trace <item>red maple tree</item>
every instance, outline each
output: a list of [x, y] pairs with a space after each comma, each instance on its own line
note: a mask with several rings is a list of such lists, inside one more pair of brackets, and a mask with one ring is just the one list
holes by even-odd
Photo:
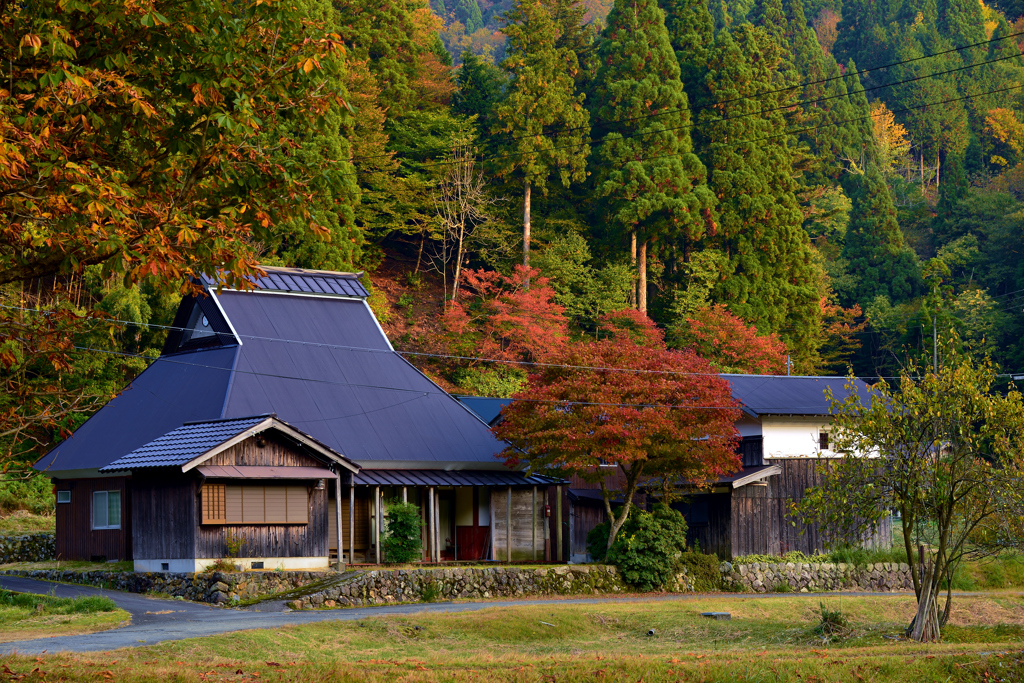
[[[727, 384], [707, 362], [691, 351], [667, 350], [661, 331], [645, 316], [634, 310], [611, 313], [603, 319], [608, 336], [600, 340], [569, 344], [561, 358], [562, 367], [547, 367], [530, 376], [528, 385], [503, 412], [504, 420], [494, 428], [495, 435], [511, 444], [502, 455], [510, 467], [526, 462], [531, 470], [577, 476], [585, 481], [600, 484], [610, 525], [609, 548], [629, 514], [638, 486], [644, 478], [661, 478], [704, 485], [741, 467], [735, 449], [738, 437], [734, 424], [741, 414]], [[621, 469], [625, 484], [615, 490], [608, 483], [608, 465]], [[625, 502], [617, 515], [611, 506], [614, 494], [621, 493]]]
[[730, 312], [724, 305], [718, 304], [696, 311], [687, 317], [684, 323], [672, 331], [672, 344], [679, 348], [688, 348], [710, 362], [717, 370], [727, 373], [752, 374], [784, 374], [786, 370], [787, 349], [784, 343], [776, 334], [758, 335], [758, 330]]

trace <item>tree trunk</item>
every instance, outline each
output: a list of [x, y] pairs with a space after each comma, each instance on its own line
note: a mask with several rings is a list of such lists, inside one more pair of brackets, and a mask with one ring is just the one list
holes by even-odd
[[939, 586], [935, 585], [936, 562], [932, 561], [927, 563], [921, 596], [919, 600], [917, 613], [908, 631], [908, 637], [917, 642], [938, 642], [941, 637], [936, 599]]
[[638, 308], [641, 313], [647, 314], [647, 251], [648, 243], [646, 240], [641, 243], [638, 258]]
[[637, 308], [637, 288], [635, 275], [637, 262], [637, 241], [635, 229], [630, 235], [630, 240], [631, 244], [630, 249], [631, 276], [633, 279], [633, 284], [630, 291], [629, 298], [629, 303], [632, 308]]
[[456, 259], [453, 283], [452, 300], [456, 300], [459, 287], [459, 282], [461, 274], [461, 266], [464, 258], [465, 242], [465, 227], [463, 226], [459, 231], [457, 243]]
[[628, 471], [623, 468], [626, 475], [626, 487], [624, 493], [624, 502], [617, 518], [614, 514], [611, 504], [612, 492], [607, 489], [605, 481], [601, 481], [601, 489], [607, 517], [610, 525], [607, 549], [611, 548], [621, 528], [628, 517], [632, 506], [633, 499], [638, 486], [638, 482], [643, 470], [643, 463], [633, 465]]
[[[523, 245], [523, 265], [529, 269], [530, 263], [531, 218], [531, 184], [528, 178], [524, 182]], [[530, 283], [529, 275], [527, 276], [524, 285], [525, 289], [529, 289]]]

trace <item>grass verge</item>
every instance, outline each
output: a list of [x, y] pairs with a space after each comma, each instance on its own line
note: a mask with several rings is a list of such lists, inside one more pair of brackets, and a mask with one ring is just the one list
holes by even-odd
[[[482, 611], [381, 616], [353, 622], [327, 622], [284, 628], [248, 631], [107, 653], [0, 659], [16, 676], [37, 668], [51, 680], [192, 681], [470, 681], [709, 681], [934, 681], [989, 680], [997, 672], [1001, 680], [1021, 680], [1024, 645], [1024, 600], [1019, 596], [970, 597], [956, 601], [945, 644], [921, 645], [896, 639], [915, 609], [912, 597], [830, 598], [828, 608], [843, 613], [847, 625], [841, 638], [822, 640], [820, 600], [785, 596], [777, 598], [713, 598], [672, 601], [614, 601], [600, 604], [524, 606], [511, 604]], [[730, 611], [731, 621], [708, 620], [699, 615], [706, 611]]]
[[99, 596], [87, 596], [75, 598], [59, 598], [47, 595], [26, 594], [0, 590], [0, 642], [5, 642], [49, 636], [87, 633], [114, 628], [130, 621], [130, 614], [117, 608], [116, 604], [108, 598]]
[[55, 531], [55, 515], [34, 514], [20, 510], [8, 515], [0, 515], [0, 536], [24, 534]]

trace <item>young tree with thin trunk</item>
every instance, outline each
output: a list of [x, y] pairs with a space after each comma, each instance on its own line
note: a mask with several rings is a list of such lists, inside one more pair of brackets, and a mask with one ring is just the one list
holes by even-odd
[[[604, 316], [605, 334], [601, 340], [571, 344], [558, 364], [532, 375], [525, 390], [513, 396], [516, 400], [502, 411], [503, 419], [493, 431], [510, 444], [504, 455], [507, 465], [527, 464], [531, 470], [565, 476], [571, 474], [600, 485], [610, 526], [609, 549], [630, 513], [638, 486], [647, 478], [669, 478], [704, 485], [741, 467], [735, 451], [737, 436], [735, 421], [741, 416], [727, 383], [707, 362], [691, 352], [667, 350], [661, 332], [650, 319], [631, 309]], [[609, 464], [622, 472], [625, 484], [617, 491], [608, 485]], [[615, 511], [611, 501], [621, 495], [625, 504]]]
[[[908, 365], [894, 386], [883, 380], [874, 386], [870, 396], [856, 396], [833, 402], [833, 431], [836, 453], [852, 453], [834, 462], [823, 485], [811, 490], [796, 508], [807, 522], [815, 522], [831, 530], [836, 539], [860, 538], [893, 510], [900, 514], [906, 553], [920, 605], [919, 614], [933, 623], [916, 622], [907, 631], [919, 639], [938, 639], [940, 626], [949, 618], [952, 601], [952, 578], [964, 558], [1020, 547], [1019, 523], [1022, 499], [1020, 484], [1024, 463], [1024, 399], [1014, 388], [1007, 393], [992, 390], [998, 371], [990, 360], [974, 361], [954, 337], [941, 344], [938, 368], [933, 367], [933, 359]], [[919, 566], [918, 544], [927, 544], [925, 572]], [[935, 605], [939, 591], [946, 591], [945, 605], [940, 613]]]
[[603, 200], [605, 214], [623, 239], [636, 242], [637, 290], [636, 299], [638, 311], [647, 312], [647, 258], [652, 240], [676, 244], [685, 256], [714, 224], [714, 198], [705, 185], [706, 170], [691, 148], [691, 118], [687, 96], [680, 78], [680, 67], [665, 25], [665, 16], [655, 0], [619, 0], [613, 7], [599, 45], [599, 65], [591, 107], [594, 119], [599, 120], [604, 131], [600, 144], [595, 145], [596, 191]]
[[503, 31], [508, 38], [507, 56], [501, 67], [509, 74], [508, 97], [496, 107], [494, 133], [507, 135], [509, 144], [499, 156], [505, 174], [518, 173], [523, 181], [523, 266], [529, 267], [531, 231], [531, 197], [533, 187], [545, 190], [548, 177], [555, 171], [565, 187], [586, 177], [586, 160], [589, 153], [589, 114], [583, 106], [584, 96], [576, 92], [574, 77], [580, 69], [576, 55], [570, 48], [558, 47], [559, 29], [547, 6], [540, 0], [518, 0], [511, 10], [505, 14]]

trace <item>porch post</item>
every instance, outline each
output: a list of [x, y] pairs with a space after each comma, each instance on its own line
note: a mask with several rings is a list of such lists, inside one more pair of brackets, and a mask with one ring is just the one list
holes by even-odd
[[376, 564], [380, 565], [382, 556], [380, 543], [381, 541], [381, 524], [382, 518], [380, 502], [380, 487], [375, 485], [374, 492], [375, 538], [375, 544], [376, 550], [375, 554]]
[[561, 562], [563, 559], [562, 534], [562, 488], [560, 485], [556, 487], [556, 540], [557, 546], [556, 557], [556, 561]]
[[533, 561], [537, 562], [536, 532], [537, 522], [537, 487], [534, 485], [532, 492], [532, 525], [531, 529], [532, 535], [532, 547]]
[[339, 470], [336, 474], [335, 480], [336, 518], [336, 536], [337, 558], [336, 570], [340, 571], [344, 571], [343, 552], [344, 547], [343, 540], [342, 520], [341, 497], [341, 474], [339, 466]]
[[507, 489], [506, 522], [506, 562], [511, 563], [512, 539], [512, 528], [511, 509], [512, 487], [508, 485]]
[[428, 505], [426, 497], [426, 487], [420, 487], [419, 496], [419, 506], [421, 521], [421, 561], [429, 561], [429, 540], [428, 529], [429, 525], [428, 516]]
[[458, 561], [457, 524], [458, 519], [457, 510], [457, 504], [458, 500], [457, 489], [453, 489], [453, 496], [451, 509], [454, 532], [453, 537], [453, 560]]
[[428, 522], [427, 526], [428, 546], [428, 557], [430, 562], [434, 562], [436, 543], [434, 533], [434, 516], [435, 510], [434, 491], [433, 487], [428, 487], [427, 491], [428, 497]]
[[350, 563], [354, 563], [354, 527], [355, 497], [355, 486], [353, 481], [349, 488], [349, 529]]
[[439, 499], [440, 497], [438, 488], [433, 490], [434, 502], [434, 526], [433, 531], [435, 539], [435, 556], [438, 563], [442, 561], [441, 555], [442, 551], [440, 537], [440, 520]]
[[403, 503], [408, 503], [407, 492], [407, 487], [403, 485], [402, 490], [402, 495]]

